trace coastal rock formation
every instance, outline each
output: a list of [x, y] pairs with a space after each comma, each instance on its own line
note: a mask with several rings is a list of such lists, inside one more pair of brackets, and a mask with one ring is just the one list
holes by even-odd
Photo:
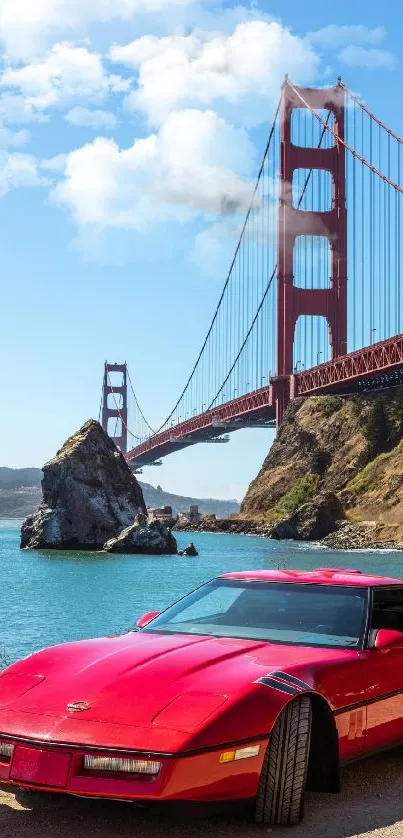
[[171, 532], [170, 528], [160, 520], [154, 519], [147, 524], [145, 516], [139, 516], [136, 522], [105, 543], [103, 549], [107, 552], [115, 553], [158, 554], [177, 554], [177, 543]]
[[[362, 538], [365, 529], [365, 547], [403, 542], [403, 387], [380, 392], [376, 391], [350, 397], [322, 396], [304, 399], [298, 398], [289, 405], [283, 424], [259, 474], [251, 484], [241, 506], [239, 520], [254, 521], [264, 527], [274, 527], [280, 520], [293, 515], [303, 505], [315, 499], [320, 494], [331, 492], [338, 497], [349, 523], [365, 526], [338, 529], [331, 538], [332, 545], [338, 538], [343, 539], [343, 546], [349, 547], [348, 532], [352, 538], [352, 547]], [[377, 528], [366, 526], [369, 522], [375, 522]]]
[[68, 439], [53, 459], [44, 466], [42, 483], [43, 499], [36, 512], [24, 522], [21, 535], [21, 547], [29, 549], [45, 548], [98, 550], [102, 548], [105, 542], [132, 524], [137, 514], [146, 512], [141, 489], [120, 452], [98, 422], [90, 419], [78, 432]]
[[369, 521], [354, 523], [343, 521], [335, 531], [322, 540], [321, 544], [334, 550], [338, 549], [343, 550], [361, 550], [374, 549], [403, 550], [403, 542], [387, 540], [382, 537], [382, 527], [378, 526], [376, 522]]
[[337, 496], [332, 493], [325, 493], [318, 496], [313, 500], [299, 506], [293, 513], [276, 523], [269, 534], [272, 539], [286, 539], [308, 541], [316, 541], [325, 537], [330, 533], [338, 528], [345, 515], [343, 508]]
[[241, 513], [245, 515], [268, 515], [274, 520], [284, 517], [315, 496], [320, 491], [329, 491], [338, 494], [357, 473], [366, 456], [367, 446], [364, 430], [365, 413], [367, 409], [365, 398], [353, 398], [344, 400], [340, 398], [323, 396], [295, 400], [289, 405], [285, 419], [257, 477], [253, 480], [241, 505]]
[[258, 535], [267, 535], [270, 526], [262, 524], [252, 518], [247, 519], [244, 517], [218, 518], [214, 515], [207, 515], [202, 517], [198, 523], [192, 523], [179, 519], [176, 523], [174, 528], [178, 531], [195, 532], [215, 532], [237, 534], [250, 533], [254, 533]]
[[179, 556], [194, 557], [195, 557], [199, 555], [197, 550], [193, 542], [191, 542], [187, 547], [180, 551], [178, 553]]

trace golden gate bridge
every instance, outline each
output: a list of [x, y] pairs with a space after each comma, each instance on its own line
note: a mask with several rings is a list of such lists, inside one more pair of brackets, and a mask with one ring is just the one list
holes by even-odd
[[[391, 387], [403, 382], [402, 208], [403, 204], [402, 153], [403, 140], [392, 131], [339, 79], [335, 87], [314, 89], [297, 87], [286, 76], [246, 216], [239, 229], [239, 240], [208, 331], [188, 378], [173, 408], [159, 428], [151, 428], [139, 406], [126, 364], [105, 363], [100, 416], [103, 425], [135, 470], [160, 462], [163, 457], [194, 444], [227, 442], [229, 433], [241, 428], [281, 426], [288, 403], [298, 396], [357, 393], [364, 388]], [[136, 431], [128, 427], [129, 398], [133, 398], [136, 416]]]

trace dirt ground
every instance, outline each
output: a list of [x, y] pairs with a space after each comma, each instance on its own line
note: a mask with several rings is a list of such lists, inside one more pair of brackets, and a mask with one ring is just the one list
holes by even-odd
[[116, 838], [222, 838], [257, 838], [268, 833], [295, 838], [393, 838], [403, 838], [403, 749], [345, 768], [342, 779], [344, 789], [340, 795], [307, 794], [306, 818], [300, 826], [292, 828], [271, 828], [253, 825], [246, 814], [187, 820], [178, 820], [139, 809], [130, 804], [87, 800], [59, 795], [29, 795], [22, 792], [15, 795], [8, 792], [5, 786], [0, 786], [0, 838]]

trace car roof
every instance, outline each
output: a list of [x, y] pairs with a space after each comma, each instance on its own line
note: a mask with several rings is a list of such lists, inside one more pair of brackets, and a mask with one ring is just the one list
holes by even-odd
[[287, 582], [349, 586], [369, 587], [397, 585], [403, 586], [403, 579], [395, 578], [372, 574], [349, 568], [334, 568], [324, 567], [311, 570], [270, 570], [235, 572], [220, 575], [218, 578], [225, 579], [249, 581]]

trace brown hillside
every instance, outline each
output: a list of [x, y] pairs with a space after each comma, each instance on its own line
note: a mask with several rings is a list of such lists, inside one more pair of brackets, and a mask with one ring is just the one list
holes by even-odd
[[327, 396], [296, 400], [289, 406], [285, 421], [258, 475], [250, 486], [241, 507], [241, 516], [267, 522], [274, 521], [288, 514], [321, 491], [336, 492], [346, 509], [348, 517], [354, 520], [375, 520], [382, 526], [382, 537], [401, 540], [403, 536], [403, 388], [396, 389], [346, 398]]

